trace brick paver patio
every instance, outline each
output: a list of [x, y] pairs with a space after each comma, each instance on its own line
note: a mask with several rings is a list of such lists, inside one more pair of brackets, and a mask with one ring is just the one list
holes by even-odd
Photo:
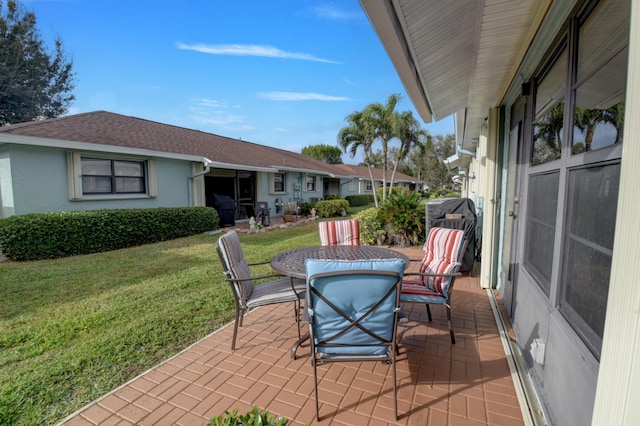
[[[213, 333], [177, 355], [80, 410], [62, 423], [67, 426], [86, 425], [203, 425], [212, 417], [236, 408], [242, 413], [256, 405], [261, 409], [288, 418], [292, 425], [312, 424], [351, 425], [521, 425], [525, 423], [486, 290], [480, 288], [478, 278], [466, 276], [457, 280], [453, 297], [453, 310], [456, 344], [451, 346], [444, 307], [432, 306], [433, 322], [427, 323], [425, 305], [409, 304], [402, 307], [409, 321], [400, 325], [401, 349], [397, 365], [399, 384], [398, 404], [399, 420], [393, 420], [392, 378], [390, 366], [379, 363], [339, 363], [319, 367], [320, 381], [319, 386], [321, 423], [316, 422], [313, 389], [313, 371], [308, 358], [308, 345], [299, 349], [297, 360], [291, 360], [290, 351], [297, 337], [290, 304], [260, 307], [248, 314], [240, 331], [236, 351], [230, 351], [232, 325]], [[421, 252], [407, 250], [410, 257], [418, 257]]]

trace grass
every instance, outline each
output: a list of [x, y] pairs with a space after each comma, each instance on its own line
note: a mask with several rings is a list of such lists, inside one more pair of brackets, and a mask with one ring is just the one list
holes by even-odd
[[[0, 425], [54, 424], [85, 405], [171, 356], [232, 320], [233, 302], [229, 286], [224, 282], [222, 270], [214, 248], [218, 235], [204, 234], [160, 243], [103, 253], [53, 260], [29, 262], [6, 262], [0, 264], [0, 397]], [[240, 236], [247, 261], [254, 262], [269, 259], [278, 252], [319, 243], [316, 223], [312, 223], [264, 233]]]

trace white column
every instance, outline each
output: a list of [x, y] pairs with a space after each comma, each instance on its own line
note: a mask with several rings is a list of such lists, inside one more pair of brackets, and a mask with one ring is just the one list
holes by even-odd
[[592, 425], [633, 425], [640, 424], [640, 281], [640, 221], [637, 216], [640, 211], [640, 198], [638, 194], [638, 167], [640, 157], [640, 0], [632, 0], [631, 13], [626, 107], [619, 196], [617, 211], [616, 227], [605, 328]]
[[500, 232], [497, 227], [498, 205], [498, 196], [496, 192], [496, 177], [498, 172], [497, 161], [499, 129], [499, 109], [493, 107], [489, 112], [487, 137], [484, 141], [481, 136], [480, 141], [482, 153], [486, 153], [482, 161], [484, 162], [483, 181], [484, 190], [480, 190], [484, 199], [484, 207], [482, 229], [481, 268], [480, 283], [482, 288], [493, 288], [495, 272], [494, 260], [498, 254], [497, 249], [495, 232]]

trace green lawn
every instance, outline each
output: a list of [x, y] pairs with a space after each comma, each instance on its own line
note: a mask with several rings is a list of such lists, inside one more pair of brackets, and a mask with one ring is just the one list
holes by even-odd
[[[225, 283], [214, 245], [219, 235], [204, 234], [150, 245], [97, 254], [48, 261], [0, 263], [0, 425], [53, 424], [135, 376], [166, 359], [230, 321], [233, 316], [233, 302], [229, 286]], [[311, 223], [258, 234], [240, 236], [247, 260], [251, 262], [266, 260], [281, 251], [320, 243], [316, 223]]]

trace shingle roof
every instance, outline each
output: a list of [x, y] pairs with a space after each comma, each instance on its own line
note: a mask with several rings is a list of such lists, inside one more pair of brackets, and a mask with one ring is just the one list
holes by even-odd
[[[283, 170], [301, 170], [314, 171], [320, 174], [332, 174], [336, 176], [349, 176], [354, 175], [368, 177], [367, 167], [340, 165], [333, 165], [293, 152], [209, 133], [104, 111], [96, 111], [46, 120], [29, 122], [0, 127], [0, 133], [40, 138], [150, 150], [168, 153], [185, 154], [204, 157], [215, 162], [242, 165], [253, 167], [276, 168]], [[408, 176], [403, 175], [404, 180], [416, 180]]]

